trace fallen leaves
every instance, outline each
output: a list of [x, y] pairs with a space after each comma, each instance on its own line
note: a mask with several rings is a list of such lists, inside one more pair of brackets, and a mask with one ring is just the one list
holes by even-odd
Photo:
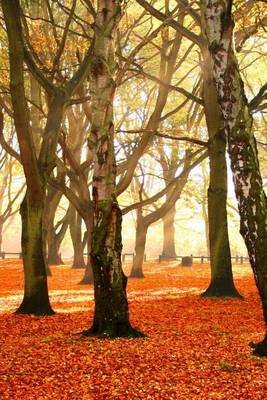
[[[41, 318], [29, 316], [14, 315], [6, 313], [0, 315], [0, 396], [1, 400], [43, 399], [56, 400], [118, 400], [187, 400], [236, 399], [263, 400], [267, 395], [267, 360], [252, 356], [247, 343], [261, 339], [264, 329], [260, 304], [250, 270], [245, 266], [235, 266], [236, 284], [246, 299], [211, 300], [198, 297], [198, 293], [185, 290], [195, 288], [204, 290], [209, 282], [209, 270], [207, 265], [198, 265], [191, 268], [183, 268], [173, 264], [147, 263], [145, 267], [146, 278], [129, 280], [130, 313], [132, 324], [142, 330], [147, 336], [143, 339], [128, 340], [118, 339], [112, 341], [81, 337], [80, 332], [89, 327], [92, 319], [92, 301], [86, 301], [86, 290], [90, 298], [92, 287], [77, 284], [83, 274], [83, 270], [72, 270], [67, 266], [52, 268], [53, 277], [49, 278], [50, 291], [57, 291], [58, 295], [52, 296], [53, 307], [64, 310], [77, 306], [87, 307], [88, 311], [69, 313], [59, 313], [54, 316]], [[0, 268], [0, 296], [16, 296], [22, 288], [21, 266], [16, 263]]]

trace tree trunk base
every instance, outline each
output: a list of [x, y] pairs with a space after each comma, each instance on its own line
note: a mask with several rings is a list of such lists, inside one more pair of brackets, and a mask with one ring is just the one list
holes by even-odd
[[119, 337], [128, 338], [141, 338], [146, 336], [143, 333], [138, 330], [133, 328], [129, 323], [121, 324], [123, 323], [118, 323], [116, 324], [115, 323], [101, 327], [101, 329], [98, 329], [93, 326], [88, 330], [83, 331], [81, 335], [88, 337], [96, 337], [101, 338], [114, 339]]
[[34, 301], [33, 299], [24, 299], [19, 307], [15, 312], [15, 314], [26, 314], [38, 316], [46, 316], [53, 315], [56, 313], [55, 312], [52, 308], [49, 303], [47, 304], [42, 304], [38, 305], [38, 301]]
[[48, 264], [51, 265], [64, 265], [64, 263], [61, 257], [52, 257], [48, 259]]
[[88, 267], [86, 267], [84, 275], [82, 279], [82, 280], [78, 283], [83, 285], [88, 284], [94, 284], [94, 282], [92, 268], [88, 269]]
[[129, 278], [137, 278], [141, 279], [145, 278], [145, 277], [142, 270], [134, 270], [136, 271], [131, 271], [130, 276], [129, 274]]
[[50, 267], [48, 265], [46, 268], [46, 273], [47, 277], [52, 276], [52, 272]]
[[86, 268], [85, 265], [81, 264], [73, 264], [71, 267], [71, 269], [85, 269]]
[[233, 285], [223, 285], [219, 284], [211, 283], [207, 289], [206, 290], [206, 291], [201, 294], [201, 297], [214, 298], [214, 297], [221, 298], [229, 297], [242, 299], [243, 297], [237, 290]]
[[253, 355], [261, 357], [267, 357], [267, 335], [266, 333], [264, 340], [258, 343], [253, 343], [252, 341], [249, 345], [253, 351]]

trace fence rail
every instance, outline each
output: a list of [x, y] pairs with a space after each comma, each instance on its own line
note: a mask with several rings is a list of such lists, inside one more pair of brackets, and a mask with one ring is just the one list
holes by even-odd
[[[0, 257], [1, 259], [12, 258], [17, 258], [21, 259], [22, 257], [22, 253], [20, 252], [0, 252]], [[16, 257], [12, 257], [13, 256], [17, 256]], [[12, 256], [10, 257], [8, 256]]]
[[[210, 261], [210, 257], [208, 256], [192, 256], [194, 255], [187, 256], [183, 256], [179, 255], [175, 257], [167, 257], [159, 254], [158, 258], [158, 262], [176, 260], [181, 260], [186, 257], [188, 257], [192, 259], [199, 259], [201, 264], [202, 264], [206, 261]], [[22, 257], [22, 253], [20, 252], [6, 252], [2, 251], [1, 253], [0, 251], [0, 258], [3, 259], [10, 258], [14, 258], [21, 259]], [[249, 261], [249, 258], [241, 255], [241, 256], [236, 255], [230, 258], [235, 261], [237, 263], [243, 264], [244, 262]], [[123, 262], [128, 261], [133, 261], [134, 255], [136, 254], [132, 253], [122, 253], [122, 260]], [[157, 258], [153, 257], [150, 257], [145, 254], [144, 255], [144, 261], [146, 261], [149, 259], [157, 259]], [[88, 256], [88, 253], [84, 253], [84, 255]]]
[[[200, 263], [203, 264], [207, 259], [207, 262], [210, 261], [210, 257], [208, 256], [192, 256], [194, 255], [186, 256], [181, 256], [179, 255], [175, 257], [168, 257], [160, 255], [159, 256], [158, 260], [159, 262], [164, 261], [177, 260], [181, 260], [186, 257], [190, 257], [192, 260], [195, 259], [200, 259]], [[249, 259], [248, 257], [240, 256], [237, 255], [230, 258], [233, 260], [237, 263], [243, 264], [245, 261], [249, 261]]]

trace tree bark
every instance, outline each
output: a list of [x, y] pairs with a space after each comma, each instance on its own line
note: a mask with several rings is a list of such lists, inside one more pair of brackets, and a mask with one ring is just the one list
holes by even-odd
[[37, 202], [32, 203], [27, 192], [21, 206], [20, 210], [22, 222], [22, 242], [21, 240], [24, 271], [24, 297], [22, 302], [16, 313], [40, 315], [50, 315], [54, 314], [49, 302], [47, 283], [46, 266], [43, 250], [43, 220], [44, 202], [36, 203]]
[[112, 0], [99, 0], [97, 13], [94, 28], [94, 34], [93, 49], [90, 79], [90, 86], [92, 118], [90, 142], [94, 148], [93, 192], [94, 216], [92, 235], [91, 262], [94, 276], [94, 289], [95, 305], [93, 326], [83, 334], [113, 338], [122, 336], [127, 337], [136, 337], [142, 335], [130, 325], [126, 289], [127, 279], [123, 272], [121, 264], [121, 252], [122, 248], [121, 235], [122, 214], [117, 202], [115, 191], [116, 165], [114, 151], [113, 100], [116, 87], [113, 77], [116, 66], [114, 58], [114, 37], [121, 14], [121, 2]]
[[174, 227], [175, 222], [176, 208], [174, 205], [170, 210], [163, 218], [163, 246], [162, 257], [167, 258], [165, 259], [171, 258], [175, 258], [176, 256], [175, 243], [175, 225]]
[[138, 208], [140, 209], [137, 209], [137, 224], [136, 228], [135, 249], [135, 253], [133, 261], [133, 264], [130, 276], [130, 278], [144, 278], [143, 269], [143, 264], [145, 251], [146, 239], [148, 227], [143, 222], [142, 208]]
[[[27, 198], [22, 207], [22, 223], [27, 225], [21, 228], [25, 235], [22, 237], [24, 270], [30, 268], [25, 281], [29, 286], [29, 280], [32, 276], [32, 285], [36, 285], [35, 289], [27, 290], [25, 301], [19, 311], [24, 311], [32, 295], [31, 313], [41, 314], [39, 302], [35, 302], [35, 297], [39, 289], [39, 280], [45, 281], [45, 277], [34, 279], [41, 276], [38, 268], [37, 259], [44, 257], [39, 261], [41, 265], [46, 264], [45, 242], [36, 246], [40, 237], [44, 242], [44, 226], [41, 234], [37, 227], [44, 222], [44, 203], [47, 189], [48, 179], [55, 166], [55, 154], [63, 115], [66, 104], [76, 90], [88, 75], [90, 62], [90, 49], [86, 54], [78, 69], [64, 86], [57, 87], [48, 79], [42, 73], [23, 44], [23, 35], [20, 17], [21, 17], [20, 0], [1, 0], [2, 7], [8, 38], [10, 70], [10, 89], [14, 114], [14, 121], [20, 149], [20, 156], [24, 171], [27, 187]], [[29, 69], [34, 76], [44, 87], [49, 94], [48, 114], [45, 128], [42, 137], [42, 142], [38, 159], [35, 150], [27, 102], [25, 94], [24, 75], [24, 57], [28, 65]], [[31, 219], [35, 223], [31, 232]], [[48, 295], [46, 295], [43, 302], [46, 303]], [[38, 250], [41, 244], [44, 251]], [[42, 284], [43, 290], [48, 285]], [[47, 308], [47, 314], [52, 313]], [[32, 266], [28, 263], [32, 259]], [[32, 238], [35, 233], [37, 238]]]
[[24, 86], [24, 68], [23, 64], [24, 58], [23, 52], [22, 31], [20, 21], [20, 6], [18, 1], [14, 0], [9, 1], [2, 0], [2, 8], [7, 30], [9, 49], [10, 75], [10, 89], [13, 109], [14, 111], [14, 119], [20, 150], [20, 154], [27, 185], [27, 191], [21, 206], [22, 232], [22, 248], [24, 272], [24, 297], [22, 303], [17, 311], [19, 313], [29, 313], [37, 315], [49, 315], [53, 313], [49, 302], [47, 286], [46, 266], [43, 242], [43, 221], [45, 190], [43, 174], [39, 167], [34, 147]]
[[93, 270], [92, 269], [90, 253], [91, 254], [92, 237], [93, 219], [90, 213], [89, 213], [87, 218], [83, 219], [85, 220], [86, 230], [87, 253], [87, 261], [84, 275], [81, 281], [80, 280], [80, 284], [93, 284], [94, 282]]
[[209, 151], [210, 173], [210, 179], [208, 191], [208, 209], [209, 231], [210, 264], [211, 270], [211, 280], [208, 289], [201, 295], [207, 297], [241, 297], [236, 289], [234, 283], [233, 278], [227, 219], [227, 182], [226, 147], [226, 142], [223, 121], [219, 106], [215, 85], [213, 80], [212, 63], [209, 53], [206, 48], [202, 51], [203, 59], [203, 90], [204, 108], [209, 137]]
[[[235, 192], [237, 198], [240, 216], [240, 232], [244, 239], [248, 252], [257, 287], [261, 298], [265, 323], [267, 326], [267, 217], [266, 196], [263, 189], [263, 185], [259, 165], [257, 147], [252, 127], [253, 121], [244, 90], [244, 86], [232, 45], [233, 39], [232, 1], [222, 1], [218, 4], [215, 0], [204, 0], [202, 10], [202, 16], [207, 24], [206, 35], [213, 63], [213, 73], [216, 84], [218, 98], [224, 120], [228, 143], [228, 148], [234, 179]], [[267, 333], [263, 341], [253, 345], [254, 353], [263, 356], [267, 356]]]
[[85, 265], [83, 253], [84, 250], [82, 240], [82, 231], [81, 226], [82, 220], [80, 216], [73, 206], [72, 210], [70, 222], [70, 232], [73, 245], [74, 255], [72, 266], [72, 268], [85, 268]]

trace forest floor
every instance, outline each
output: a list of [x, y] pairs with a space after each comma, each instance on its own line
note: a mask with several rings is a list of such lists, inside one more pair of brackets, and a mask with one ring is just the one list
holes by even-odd
[[[20, 261], [3, 260], [0, 265], [0, 400], [7, 400], [105, 400], [197, 400], [263, 400], [267, 399], [267, 360], [253, 356], [247, 344], [251, 341], [258, 341], [263, 338], [264, 328], [261, 307], [249, 265], [234, 265], [235, 284], [245, 299], [222, 299], [218, 300], [204, 299], [198, 296], [209, 284], [209, 266], [197, 264], [190, 268], [182, 267], [176, 262], [167, 263], [147, 262], [144, 268], [146, 279], [129, 279], [128, 292], [131, 320], [132, 324], [146, 334], [146, 338], [106, 340], [81, 337], [80, 332], [89, 327], [92, 321], [93, 303], [93, 286], [78, 284], [83, 275], [83, 270], [74, 270], [67, 266], [52, 267], [52, 276], [49, 280], [51, 302], [57, 314], [51, 317], [20, 316], [11, 314], [21, 302], [23, 285], [22, 268]], [[126, 273], [131, 265], [126, 265]]]

